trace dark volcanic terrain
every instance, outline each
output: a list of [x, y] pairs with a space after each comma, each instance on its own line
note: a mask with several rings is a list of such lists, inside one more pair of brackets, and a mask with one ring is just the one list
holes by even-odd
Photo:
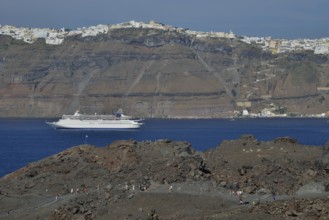
[[277, 113], [304, 114], [328, 112], [329, 98], [326, 89], [329, 83], [328, 55], [316, 55], [311, 51], [301, 50], [289, 53], [275, 54], [263, 50], [256, 44], [246, 44], [238, 38], [231, 39], [207, 37], [199, 38], [173, 30], [164, 30], [149, 28], [113, 28], [106, 34], [102, 34], [92, 37], [83, 37], [79, 35], [65, 38], [61, 45], [48, 45], [42, 38], [31, 44], [16, 40], [8, 36], [0, 35], [0, 116], [39, 117], [60, 116], [64, 113], [72, 113], [79, 108], [86, 113], [110, 113], [118, 108], [123, 108], [127, 114], [143, 117], [221, 117], [232, 116], [235, 110], [241, 110], [247, 108], [255, 114], [264, 108], [270, 108]]
[[[173, 142], [169, 140], [159, 140], [155, 142], [118, 141], [102, 148], [86, 145], [77, 146], [29, 165], [0, 179], [0, 219], [266, 219], [329, 219], [329, 183], [328, 179], [329, 165], [329, 147], [302, 146], [295, 140], [288, 137], [279, 138], [272, 141], [261, 142], [250, 135], [246, 135], [237, 140], [224, 141], [217, 148], [204, 152], [197, 152], [186, 142]], [[240, 200], [236, 193], [243, 192], [241, 197], [243, 204], [239, 204]]]

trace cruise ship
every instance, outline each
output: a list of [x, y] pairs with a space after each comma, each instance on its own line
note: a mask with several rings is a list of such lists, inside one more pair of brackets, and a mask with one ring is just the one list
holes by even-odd
[[55, 122], [45, 122], [49, 125], [57, 129], [137, 129], [143, 124], [140, 119], [138, 120], [132, 119], [131, 116], [124, 115], [121, 109], [120, 109], [112, 115], [105, 115], [93, 114], [95, 115], [80, 114], [78, 110], [72, 115], [63, 115], [62, 118]]

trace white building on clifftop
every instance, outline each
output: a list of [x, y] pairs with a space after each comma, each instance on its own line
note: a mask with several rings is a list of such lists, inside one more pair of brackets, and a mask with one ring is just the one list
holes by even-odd
[[[0, 35], [7, 35], [18, 40], [22, 40], [27, 43], [33, 43], [38, 39], [44, 39], [47, 44], [57, 45], [62, 44], [66, 37], [78, 35], [81, 35], [81, 37], [96, 36], [100, 34], [107, 34], [112, 29], [135, 28], [141, 28], [156, 29], [168, 31], [173, 31], [191, 36], [197, 38], [219, 38], [236, 39], [235, 33], [231, 32], [227, 33], [223, 32], [204, 32], [189, 30], [185, 28], [179, 28], [166, 25], [152, 21], [148, 23], [133, 21], [111, 25], [101, 25], [79, 28], [75, 30], [66, 30], [63, 28], [59, 30], [47, 28], [42, 29], [40, 28], [19, 28], [7, 25], [3, 26], [0, 25]], [[270, 37], [250, 37], [244, 36], [238, 39], [248, 44], [255, 44], [259, 46], [264, 50], [274, 53], [281, 53], [302, 50], [309, 50], [314, 51], [315, 54], [329, 54], [329, 38], [315, 39], [297, 39], [293, 40], [277, 39], [273, 39]]]

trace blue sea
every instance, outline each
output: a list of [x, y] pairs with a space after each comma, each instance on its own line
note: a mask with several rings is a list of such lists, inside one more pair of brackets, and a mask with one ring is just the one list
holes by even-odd
[[186, 141], [190, 142], [196, 150], [204, 151], [208, 149], [217, 147], [223, 140], [230, 140], [239, 138], [242, 134], [254, 134], [258, 140], [271, 140], [278, 137], [289, 136], [297, 139], [300, 144], [310, 145], [323, 146], [329, 138], [329, 126], [328, 119], [305, 118], [261, 119], [156, 119], [148, 119], [144, 121], [145, 123], [140, 129], [134, 130], [115, 131], [107, 130], [58, 130], [54, 129], [45, 123], [45, 119], [3, 119], [0, 119], [0, 177], [5, 175], [22, 167], [31, 162], [37, 161], [51, 155], [62, 151], [68, 148], [86, 143], [101, 147], [105, 146], [116, 140], [122, 140], [133, 139], [139, 141], [165, 139]]

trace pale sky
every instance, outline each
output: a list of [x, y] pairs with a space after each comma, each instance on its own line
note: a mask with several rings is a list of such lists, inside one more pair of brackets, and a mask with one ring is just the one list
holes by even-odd
[[146, 22], [153, 20], [165, 24], [189, 29], [199, 31], [219, 31], [229, 32], [231, 29], [235, 34], [251, 36], [261, 36], [265, 37], [270, 36], [274, 38], [318, 38], [329, 37], [329, 0], [117, 0], [119, 1], [108, 0], [0, 0], [0, 25], [13, 25], [19, 27], [60, 28], [64, 27], [74, 29], [78, 27], [85, 27], [100, 24], [115, 24], [133, 20]]

